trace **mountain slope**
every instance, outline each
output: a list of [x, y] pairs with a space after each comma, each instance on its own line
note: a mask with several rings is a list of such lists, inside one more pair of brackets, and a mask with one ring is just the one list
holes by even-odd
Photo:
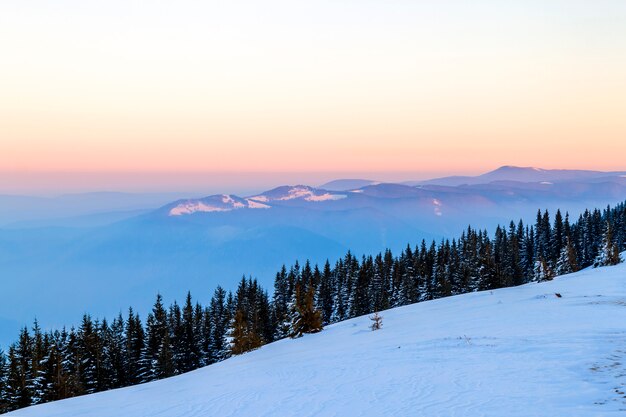
[[296, 340], [282, 340], [250, 353], [180, 376], [148, 384], [23, 409], [9, 415], [28, 417], [116, 417], [121, 415], [137, 417], [254, 416], [408, 416], [412, 415], [497, 416], [565, 416], [618, 415], [625, 407], [626, 363], [626, 264], [614, 267], [586, 270], [545, 283], [463, 295], [412, 305], [383, 312], [383, 330], [370, 332], [368, 317], [361, 317], [330, 326], [323, 332]]
[[361, 188], [365, 186], [370, 185], [377, 183], [376, 181], [364, 179], [338, 179], [326, 183], [319, 186], [319, 188], [332, 191], [347, 191], [356, 189]]

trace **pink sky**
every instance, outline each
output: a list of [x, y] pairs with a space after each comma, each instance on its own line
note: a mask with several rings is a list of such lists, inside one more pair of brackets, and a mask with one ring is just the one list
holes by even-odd
[[349, 0], [341, 2], [322, 0], [313, 4], [281, 0], [231, 2], [183, 0], [169, 3], [112, 1], [97, 3], [69, 0], [36, 2], [4, 2], [0, 7], [0, 50], [4, 51], [0, 74], [0, 192], [42, 189], [189, 187], [204, 184], [302, 181], [315, 182], [335, 177], [370, 177], [380, 179], [413, 179], [445, 174], [477, 174], [505, 164], [549, 168], [626, 169], [626, 2], [603, 0], [591, 3], [575, 0], [513, 2], [413, 1], [382, 2]]

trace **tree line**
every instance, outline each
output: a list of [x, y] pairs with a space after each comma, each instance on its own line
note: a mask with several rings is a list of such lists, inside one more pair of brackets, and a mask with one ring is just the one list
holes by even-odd
[[0, 413], [32, 405], [156, 380], [190, 371], [254, 349], [276, 340], [320, 331], [325, 325], [398, 306], [464, 293], [519, 285], [534, 281], [543, 281], [590, 266], [618, 264], [620, 251], [626, 250], [626, 202], [615, 207], [584, 212], [574, 223], [557, 211], [553, 220], [547, 211], [539, 211], [534, 224], [526, 225], [521, 221], [497, 228], [492, 237], [485, 231], [469, 227], [456, 239], [408, 246], [396, 256], [389, 249], [374, 256], [355, 257], [350, 251], [333, 264], [313, 265], [308, 261], [283, 268], [276, 274], [272, 296], [252, 278], [242, 278], [234, 292], [217, 287], [207, 306], [194, 301], [189, 293], [182, 307], [176, 302], [166, 307], [160, 294], [144, 322], [131, 307], [125, 315], [120, 314], [110, 322], [84, 315], [79, 326], [44, 332], [36, 321], [31, 329], [23, 328], [16, 342], [10, 345], [7, 352], [0, 351]]

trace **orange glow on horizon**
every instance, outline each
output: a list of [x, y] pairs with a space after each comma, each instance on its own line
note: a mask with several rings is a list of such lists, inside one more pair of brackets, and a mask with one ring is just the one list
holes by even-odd
[[506, 5], [489, 2], [395, 2], [382, 4], [352, 0], [339, 3], [325, 0], [307, 5], [281, 0], [260, 3], [243, 0], [244, 8], [229, 2], [197, 2], [189, 0], [156, 6], [142, 0], [130, 5], [120, 0], [92, 6], [76, 0], [62, 0], [53, 6], [42, 2], [37, 10], [19, 2], [0, 5], [0, 46], [5, 64], [0, 69], [0, 172], [24, 173], [65, 172], [131, 176], [146, 173], [381, 173], [476, 174], [504, 165], [610, 170], [625, 170], [626, 137], [626, 7], [623, 2], [604, 0], [592, 4], [574, 1], [532, 1]]

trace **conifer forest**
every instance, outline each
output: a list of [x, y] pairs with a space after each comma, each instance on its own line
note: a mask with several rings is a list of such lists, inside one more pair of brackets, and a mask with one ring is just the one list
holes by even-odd
[[349, 252], [332, 264], [314, 265], [307, 261], [283, 267], [277, 272], [271, 294], [253, 278], [242, 278], [234, 292], [217, 287], [206, 306], [194, 301], [190, 293], [181, 304], [166, 305], [158, 294], [151, 312], [143, 319], [132, 307], [110, 320], [84, 315], [76, 327], [44, 331], [35, 320], [31, 328], [24, 328], [5, 352], [0, 351], [0, 413], [32, 405], [156, 380], [187, 372], [246, 352], [280, 339], [321, 331], [324, 326], [351, 318], [413, 303], [476, 291], [489, 290], [548, 280], [583, 268], [616, 264], [620, 261], [619, 252], [626, 250], [626, 202], [612, 208], [588, 210], [574, 220], [559, 211], [552, 216], [546, 211], [538, 211], [535, 224], [524, 224], [522, 220], [498, 227], [491, 233], [469, 227], [455, 239], [409, 245], [399, 254], [388, 250], [374, 255], [356, 256]]

